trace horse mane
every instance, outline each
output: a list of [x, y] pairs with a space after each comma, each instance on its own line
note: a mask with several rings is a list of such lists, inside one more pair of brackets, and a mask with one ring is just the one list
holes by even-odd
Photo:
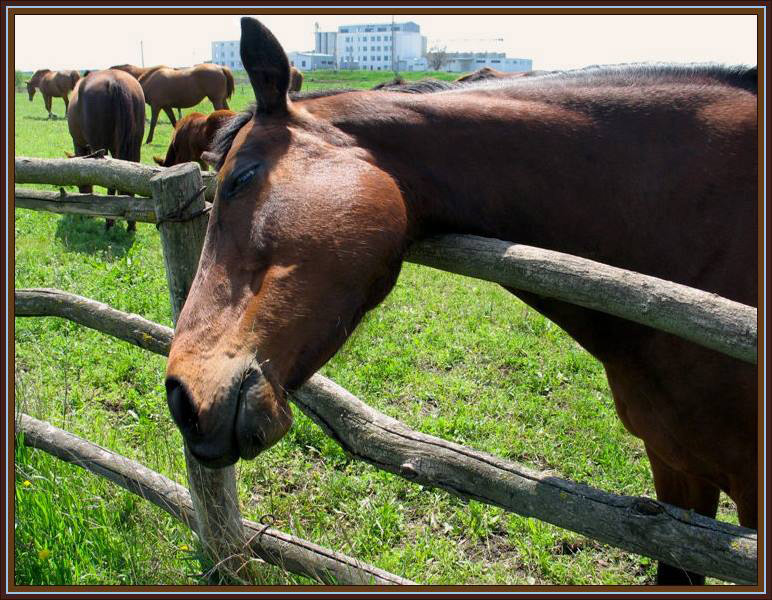
[[[466, 82], [450, 82], [429, 78], [407, 83], [399, 78], [387, 83], [379, 84], [373, 89], [381, 93], [427, 94], [448, 91], [458, 92], [521, 87], [545, 87], [550, 85], [581, 86], [596, 84], [624, 86], [637, 85], [668, 79], [687, 82], [711, 80], [757, 93], [757, 67], [742, 65], [729, 66], [717, 63], [625, 63], [612, 65], [594, 65], [572, 70], [534, 72], [531, 76]], [[216, 169], [220, 169], [237, 133], [255, 115], [255, 104], [251, 105], [239, 113], [220, 129], [209, 148], [217, 160]], [[309, 100], [365, 90], [350, 88], [343, 88], [290, 93], [289, 98], [294, 101]]]
[[516, 78], [485, 80], [467, 84], [463, 89], [489, 89], [531, 86], [535, 87], [551, 85], [582, 86], [597, 84], [617, 86], [643, 85], [664, 80], [701, 83], [713, 81], [740, 88], [757, 93], [757, 67], [744, 65], [726, 65], [718, 63], [623, 63], [610, 65], [592, 65], [572, 70], [563, 70], [544, 72], [534, 72], [532, 76]]

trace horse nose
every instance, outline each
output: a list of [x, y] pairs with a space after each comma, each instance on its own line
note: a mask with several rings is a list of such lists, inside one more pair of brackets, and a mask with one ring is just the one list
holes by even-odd
[[185, 436], [196, 431], [198, 423], [197, 414], [192, 399], [182, 383], [178, 380], [174, 378], [168, 378], [166, 381], [167, 402], [173, 419], [178, 427]]
[[221, 468], [235, 463], [239, 457], [238, 450], [233, 439], [232, 427], [227, 420], [218, 422], [210, 418], [203, 421], [196, 408], [191, 395], [184, 384], [179, 380], [170, 376], [166, 381], [167, 402], [173, 419], [181, 433], [189, 450], [198, 461], [205, 466], [212, 468]]

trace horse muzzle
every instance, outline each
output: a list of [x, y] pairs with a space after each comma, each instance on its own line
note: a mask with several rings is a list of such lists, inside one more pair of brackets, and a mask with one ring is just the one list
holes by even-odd
[[234, 464], [240, 458], [250, 460], [276, 443], [287, 431], [292, 423], [291, 410], [284, 396], [265, 377], [259, 368], [251, 367], [232, 382], [204, 414], [199, 410], [200, 406], [182, 379], [174, 376], [168, 377], [166, 382], [167, 400], [172, 417], [181, 432], [190, 453], [203, 465], [210, 468], [221, 468]]

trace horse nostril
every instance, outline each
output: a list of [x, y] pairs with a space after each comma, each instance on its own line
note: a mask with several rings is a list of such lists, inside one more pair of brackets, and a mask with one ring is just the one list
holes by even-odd
[[172, 416], [175, 422], [183, 432], [189, 432], [197, 426], [197, 418], [194, 406], [190, 396], [181, 382], [174, 378], [168, 378], [166, 382], [167, 402]]

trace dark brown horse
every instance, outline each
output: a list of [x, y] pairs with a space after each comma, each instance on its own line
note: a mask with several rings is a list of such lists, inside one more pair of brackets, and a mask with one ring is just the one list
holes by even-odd
[[[144, 96], [140, 85], [137, 80], [125, 72], [117, 70], [92, 71], [79, 81], [73, 92], [71, 106], [68, 112], [68, 126], [73, 142], [76, 156], [83, 156], [99, 150], [107, 150], [113, 158], [136, 162], [140, 162], [140, 151], [144, 132], [145, 112]], [[90, 186], [79, 186], [81, 193], [91, 193], [94, 187]], [[133, 221], [128, 221], [128, 230], [135, 230], [136, 226]], [[107, 220], [107, 228], [113, 225], [113, 220]], [[109, 189], [108, 194], [114, 194], [115, 190]]]
[[488, 67], [483, 67], [473, 72], [466, 74], [457, 78], [455, 81], [461, 83], [469, 83], [494, 79], [505, 79], [516, 78], [525, 76], [528, 72], [504, 72]]
[[231, 98], [235, 85], [232, 73], [228, 68], [213, 64], [201, 64], [193, 67], [178, 69], [166, 67], [155, 68], [143, 74], [138, 78], [145, 95], [145, 100], [151, 107], [151, 120], [147, 143], [152, 142], [155, 127], [161, 110], [165, 112], [174, 127], [177, 123], [171, 108], [188, 108], [196, 105], [205, 98], [209, 99], [216, 110], [228, 109], [227, 99]]
[[154, 161], [161, 166], [168, 167], [187, 162], [198, 162], [203, 170], [208, 170], [208, 165], [202, 158], [202, 154], [209, 149], [217, 133], [236, 113], [229, 110], [219, 110], [207, 115], [196, 112], [187, 115], [176, 124], [165, 158], [154, 156]]
[[[218, 137], [219, 185], [198, 270], [178, 322], [167, 368], [167, 402], [191, 452], [207, 465], [222, 466], [255, 456], [284, 436], [292, 421], [287, 397], [336, 353], [366, 312], [381, 303], [396, 281], [405, 252], [411, 242], [439, 232], [467, 233], [544, 247], [703, 289], [748, 305], [757, 305], [757, 69], [697, 65], [608, 67], [537, 77], [478, 83], [421, 95], [366, 90], [290, 101], [288, 59], [273, 35], [253, 18], [242, 18], [241, 55], [256, 97], [256, 108], [231, 120]], [[513, 293], [560, 326], [604, 365], [619, 415], [628, 430], [645, 441], [659, 500], [714, 517], [721, 489], [735, 501], [741, 525], [757, 527], [757, 368], [660, 331], [567, 303], [513, 289]], [[659, 583], [699, 583], [703, 577], [660, 563]]]
[[65, 112], [67, 112], [69, 105], [69, 94], [74, 88], [80, 77], [79, 73], [74, 70], [58, 71], [52, 71], [48, 69], [42, 69], [35, 72], [32, 77], [26, 84], [30, 102], [33, 100], [37, 88], [40, 90], [49, 119], [53, 118], [52, 107], [52, 99], [55, 97], [62, 97], [65, 105]]

